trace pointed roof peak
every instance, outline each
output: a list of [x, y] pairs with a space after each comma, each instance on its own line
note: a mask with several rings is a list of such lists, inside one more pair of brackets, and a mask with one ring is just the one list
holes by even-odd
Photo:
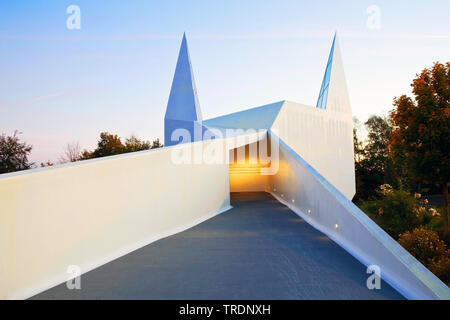
[[330, 54], [332, 54], [332, 53], [334, 50], [335, 44], [337, 37], [337, 33], [336, 31], [333, 37], [332, 45]]
[[165, 119], [181, 120], [186, 121], [201, 121], [202, 118], [196, 90], [195, 82], [192, 69], [191, 61], [187, 44], [186, 35], [184, 31], [180, 48], [176, 67], [166, 111]]
[[333, 40], [333, 44], [332, 47], [334, 51], [335, 44], [337, 40], [338, 42], [338, 31], [336, 30], [334, 34]]
[[180, 49], [179, 56], [180, 57], [182, 49], [183, 50], [188, 51], [187, 46], [187, 39], [186, 34], [184, 31], [182, 38]]
[[328, 96], [328, 90], [330, 79], [334, 53], [335, 43], [337, 34], [336, 30], [333, 40], [329, 55], [325, 72], [323, 79], [323, 80], [319, 94], [319, 97], [316, 106], [318, 108], [325, 109]]
[[349, 100], [348, 93], [340, 48], [337, 32], [336, 30], [333, 40], [328, 60], [327, 65], [318, 99], [317, 106], [319, 108], [330, 110], [336, 112], [351, 113], [351, 109]]

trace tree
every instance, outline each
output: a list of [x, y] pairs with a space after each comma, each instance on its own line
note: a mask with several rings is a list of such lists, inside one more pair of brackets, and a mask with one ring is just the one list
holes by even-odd
[[390, 138], [389, 151], [395, 161], [403, 166], [411, 178], [426, 184], [434, 184], [440, 186], [444, 199], [444, 232], [448, 235], [449, 227], [449, 216], [448, 193], [450, 166], [449, 152], [450, 148], [450, 62], [443, 64], [436, 62], [431, 69], [425, 69], [413, 80], [412, 84], [414, 99], [404, 95], [394, 98], [395, 109], [390, 112], [390, 120], [394, 127]]
[[81, 154], [80, 160], [85, 160], [94, 158], [93, 153], [92, 151], [84, 150]]
[[124, 152], [134, 152], [151, 149], [151, 145], [149, 141], [142, 141], [133, 135], [130, 136], [130, 137], [126, 139], [124, 148]]
[[98, 141], [97, 148], [93, 151], [92, 155], [94, 158], [114, 155], [124, 153], [125, 151], [125, 147], [122, 143], [120, 138], [118, 135], [114, 135], [107, 132], [101, 132], [100, 135], [100, 140]]
[[159, 138], [158, 138], [152, 142], [151, 150], [152, 149], [159, 148], [163, 147], [163, 144], [161, 144]]
[[354, 152], [355, 158], [356, 190], [355, 200], [367, 199], [376, 195], [376, 191], [379, 186], [383, 184], [397, 185], [396, 172], [393, 163], [388, 154], [388, 145], [391, 133], [393, 129], [386, 118], [373, 115], [364, 124], [368, 133], [365, 145], [360, 142], [357, 135], [357, 129], [360, 123], [355, 118], [354, 133]]
[[100, 135], [100, 139], [97, 144], [97, 148], [93, 151], [84, 150], [83, 152], [79, 152], [79, 156], [78, 160], [83, 160], [126, 153], [147, 150], [162, 147], [162, 145], [159, 141], [159, 139], [154, 140], [153, 142], [140, 140], [140, 139], [133, 135], [126, 139], [124, 145], [118, 135], [114, 135], [107, 132], [102, 132]]
[[16, 130], [12, 136], [7, 136], [3, 133], [0, 137], [0, 174], [23, 170], [31, 168], [35, 164], [29, 162], [28, 157], [32, 150], [32, 146], [20, 141], [18, 136], [20, 133]]
[[381, 186], [376, 191], [379, 195], [376, 199], [365, 202], [360, 206], [362, 210], [394, 239], [398, 238], [400, 234], [418, 227], [429, 219], [429, 213], [415, 197], [408, 192], [403, 190], [394, 190], [390, 185], [386, 184]]
[[[392, 163], [391, 159], [389, 157], [388, 150], [387, 146], [390, 140], [390, 135], [393, 129], [389, 123], [386, 118], [378, 116], [371, 116], [365, 123], [368, 133], [368, 141], [365, 147], [365, 159], [369, 164], [372, 170], [375, 170], [384, 173], [384, 179], [386, 179], [386, 171], [388, 170]], [[383, 182], [387, 183], [386, 181]]]
[[364, 154], [364, 147], [362, 141], [359, 139], [358, 134], [358, 129], [360, 129], [361, 124], [359, 120], [355, 117], [353, 119], [354, 128], [353, 126], [353, 135], [354, 155], [354, 159], [355, 163], [359, 163], [362, 159]]
[[67, 144], [63, 154], [60, 156], [59, 161], [61, 163], [74, 162], [82, 159], [82, 155], [80, 147], [78, 142], [73, 142], [75, 143], [69, 143]]

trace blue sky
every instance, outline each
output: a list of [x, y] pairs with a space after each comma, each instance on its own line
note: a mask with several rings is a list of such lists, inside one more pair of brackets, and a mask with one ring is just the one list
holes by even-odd
[[[83, 148], [93, 149], [101, 131], [109, 131], [126, 137], [132, 134], [150, 140], [163, 137], [163, 119], [182, 35], [186, 31], [201, 106], [204, 119], [219, 115], [285, 99], [311, 105], [316, 103], [334, 32], [338, 30], [353, 112], [362, 121], [372, 114], [386, 114], [392, 107], [392, 97], [410, 92], [410, 84], [415, 74], [435, 61], [450, 61], [450, 1], [299, 1], [230, 1], [215, 1], [81, 0], [75, 1], [21, 0], [0, 2], [0, 131], [9, 134], [17, 129], [23, 132], [22, 138], [35, 146], [31, 157], [33, 161], [57, 160], [67, 143], [78, 141]], [[81, 8], [81, 30], [70, 30], [66, 28], [67, 7], [74, 4]], [[379, 30], [368, 28], [366, 23], [369, 15], [366, 11], [371, 4], [379, 7], [381, 15]]]

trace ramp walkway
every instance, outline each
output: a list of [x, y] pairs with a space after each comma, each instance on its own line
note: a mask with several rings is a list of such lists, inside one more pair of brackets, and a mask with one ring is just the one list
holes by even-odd
[[380, 290], [369, 290], [366, 286], [367, 274], [364, 266], [326, 236], [312, 227], [287, 207], [267, 193], [231, 193], [232, 209], [185, 231], [155, 242], [82, 275], [80, 290], [68, 290], [65, 283], [36, 295], [31, 299], [404, 299], [401, 295], [386, 283], [382, 282]]

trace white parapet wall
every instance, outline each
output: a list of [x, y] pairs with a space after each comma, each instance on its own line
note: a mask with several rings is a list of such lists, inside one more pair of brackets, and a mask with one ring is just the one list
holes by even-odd
[[55, 167], [29, 170], [0, 176], [0, 299], [20, 299], [27, 298], [67, 280], [67, 268], [72, 265], [78, 266], [85, 272], [159, 239], [191, 227], [229, 208], [229, 167], [227, 162], [215, 163], [175, 164], [172, 158], [174, 152], [185, 152], [194, 145], [207, 147], [220, 142], [208, 141], [79, 162]]
[[[330, 183], [284, 142], [280, 140], [279, 165], [279, 170], [277, 174], [269, 177], [268, 191], [294, 211], [315, 228], [327, 235], [366, 266], [375, 265], [381, 267], [381, 277], [408, 299], [450, 299], [450, 289], [404, 249], [369, 218], [342, 193]], [[339, 171], [339, 167], [334, 169]]]
[[352, 117], [351, 113], [338, 112], [331, 110], [324, 110], [286, 101], [273, 124], [271, 131], [274, 132], [297, 153], [299, 154], [323, 176], [349, 199], [352, 199], [356, 191], [353, 146], [353, 130]]

